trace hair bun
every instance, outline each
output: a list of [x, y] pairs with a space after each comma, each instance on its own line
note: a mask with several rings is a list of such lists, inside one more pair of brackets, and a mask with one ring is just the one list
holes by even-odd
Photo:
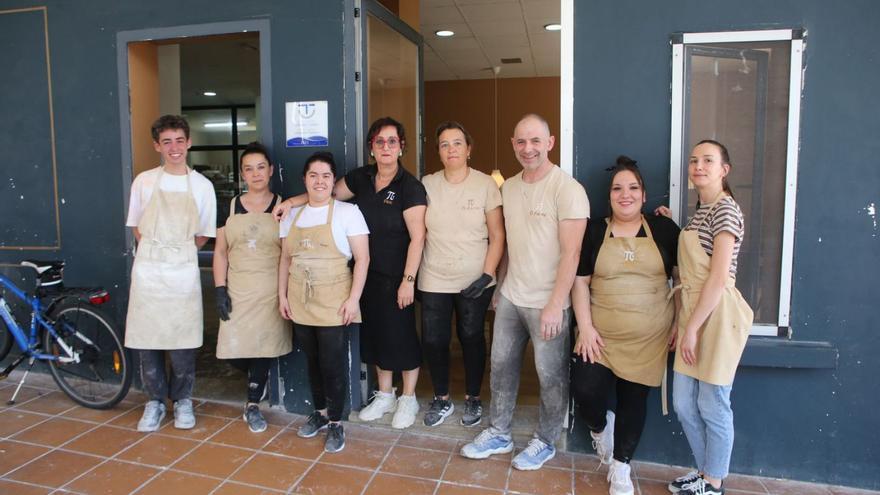
[[616, 160], [616, 166], [631, 166], [636, 167], [638, 162], [624, 155], [619, 155]]

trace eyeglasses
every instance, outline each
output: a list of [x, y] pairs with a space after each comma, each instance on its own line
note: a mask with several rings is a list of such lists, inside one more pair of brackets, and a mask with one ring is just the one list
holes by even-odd
[[398, 146], [401, 142], [396, 138], [391, 138], [387, 139], [381, 138], [377, 138], [372, 141], [372, 144], [378, 148], [383, 149], [387, 143], [389, 148], [394, 148]]

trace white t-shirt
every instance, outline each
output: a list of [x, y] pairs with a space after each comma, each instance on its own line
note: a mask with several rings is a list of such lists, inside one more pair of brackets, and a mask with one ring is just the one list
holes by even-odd
[[[199, 214], [199, 227], [197, 235], [207, 237], [216, 237], [216, 197], [213, 185], [207, 178], [195, 171], [190, 171], [189, 175], [190, 179], [191, 191], [195, 200]], [[126, 226], [136, 228], [150, 200], [159, 172], [159, 167], [143, 172], [136, 177], [131, 186], [129, 209]], [[163, 173], [160, 187], [162, 191], [177, 192], [185, 192], [187, 188], [187, 176]]]
[[[341, 253], [349, 259], [353, 257], [348, 239], [349, 236], [366, 235], [370, 233], [362, 213], [356, 205], [340, 201], [334, 201], [334, 210], [331, 228], [335, 244]], [[316, 208], [307, 205], [305, 206], [291, 209], [287, 216], [280, 223], [280, 238], [286, 238], [292, 226], [293, 220], [301, 209], [305, 208], [296, 225], [302, 228], [325, 224], [327, 220], [329, 205]]]

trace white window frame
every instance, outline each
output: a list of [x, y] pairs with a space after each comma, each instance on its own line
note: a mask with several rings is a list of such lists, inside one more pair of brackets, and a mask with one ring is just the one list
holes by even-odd
[[779, 307], [777, 325], [754, 325], [750, 335], [765, 336], [787, 335], [790, 321], [791, 291], [799, 145], [800, 109], [802, 85], [804, 41], [801, 30], [795, 29], [772, 30], [684, 33], [673, 37], [672, 46], [671, 122], [670, 157], [670, 208], [675, 219], [683, 219], [684, 207], [681, 203], [683, 158], [682, 154], [684, 133], [683, 125], [684, 99], [683, 95], [684, 81], [684, 45], [695, 44], [777, 41], [791, 41], [791, 50], [785, 191], [781, 267], [779, 285]]

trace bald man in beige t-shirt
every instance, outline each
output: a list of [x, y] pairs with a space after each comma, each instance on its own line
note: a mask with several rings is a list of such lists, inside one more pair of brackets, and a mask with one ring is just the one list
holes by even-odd
[[507, 270], [499, 269], [500, 296], [497, 303], [491, 357], [491, 425], [460, 451], [466, 457], [480, 459], [494, 454], [507, 453], [513, 449], [510, 426], [516, 401], [523, 353], [528, 341], [532, 340], [540, 388], [539, 424], [527, 448], [514, 458], [513, 467], [522, 470], [536, 470], [556, 455], [555, 443], [562, 429], [568, 402], [570, 337], [569, 333], [571, 314], [569, 294], [576, 274], [581, 244], [589, 215], [589, 202], [582, 186], [549, 160], [548, 154], [556, 142], [545, 119], [530, 113], [520, 120], [511, 139], [514, 152], [524, 170], [504, 183], [502, 189], [507, 239]]

